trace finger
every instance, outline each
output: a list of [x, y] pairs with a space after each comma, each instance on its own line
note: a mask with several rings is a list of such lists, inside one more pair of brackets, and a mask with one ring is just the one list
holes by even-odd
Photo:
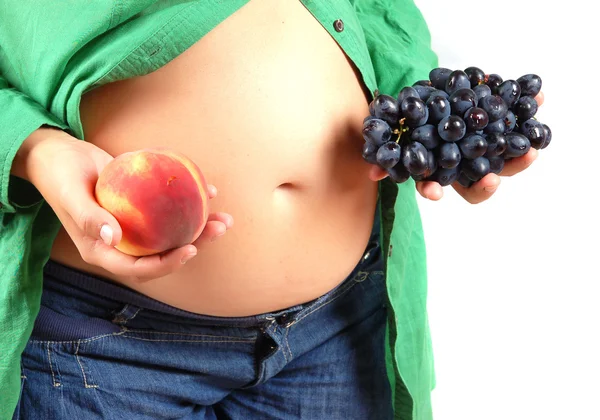
[[163, 277], [176, 271], [197, 254], [198, 247], [225, 233], [228, 227], [232, 226], [234, 220], [228, 213], [212, 213], [209, 217], [209, 221], [198, 240], [193, 244], [182, 247], [162, 253], [141, 257], [129, 256], [90, 237], [84, 238], [87, 243], [85, 248], [91, 250], [85, 262], [100, 266], [114, 274], [130, 278], [136, 281], [141, 282]]
[[500, 184], [501, 180], [499, 176], [493, 173], [489, 173], [479, 181], [467, 188], [461, 185], [457, 182], [453, 183], [452, 186], [457, 192], [460, 195], [468, 202], [472, 204], [478, 204], [490, 198], [497, 189]]
[[114, 246], [120, 242], [122, 234], [121, 228], [115, 217], [96, 202], [93, 191], [95, 180], [87, 180], [87, 181], [75, 183], [75, 185], [70, 185], [60, 193], [60, 205], [68, 214], [85, 237], [89, 237], [95, 240], [102, 240], [105, 244]]
[[229, 229], [233, 226], [233, 218], [230, 214], [223, 212], [215, 212], [208, 215], [208, 221], [219, 221], [226, 225], [226, 228]]
[[369, 178], [373, 181], [379, 181], [387, 177], [388, 175], [387, 171], [377, 165], [372, 165], [371, 169], [370, 167]]
[[218, 192], [216, 187], [213, 185], [210, 184], [206, 187], [208, 187], [208, 198], [211, 199], [216, 197]]
[[217, 240], [218, 237], [222, 236], [226, 233], [227, 229], [226, 224], [219, 220], [213, 220], [208, 222], [205, 227], [200, 236], [193, 244], [199, 250], [211, 243]]
[[417, 190], [424, 198], [436, 201], [440, 200], [443, 196], [443, 190], [442, 186], [438, 183], [433, 181], [417, 181], [416, 186]]
[[92, 159], [95, 165], [97, 174], [100, 174], [103, 170], [110, 162], [114, 160], [114, 157], [110, 154], [102, 149], [98, 148], [99, 147], [94, 147], [94, 153]]
[[86, 262], [99, 266], [119, 276], [125, 277], [140, 282], [163, 277], [176, 271], [197, 254], [197, 250], [195, 246], [189, 245], [164, 252], [148, 256], [138, 257], [127, 255], [112, 247], [106, 245], [100, 241], [94, 241], [91, 237], [84, 238], [88, 243], [86, 247], [92, 249]]
[[511, 159], [505, 162], [504, 166], [500, 174], [502, 176], [512, 176], [524, 170], [530, 166], [535, 160], [539, 154], [538, 150], [532, 147], [528, 152], [528, 153], [520, 157]]
[[535, 96], [534, 100], [535, 99], [539, 107], [540, 106], [544, 103], [544, 95], [542, 91], [541, 91]]

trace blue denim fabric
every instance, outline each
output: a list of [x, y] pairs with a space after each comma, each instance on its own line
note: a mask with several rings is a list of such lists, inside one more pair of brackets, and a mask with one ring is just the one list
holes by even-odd
[[198, 315], [174, 308], [106, 280], [73, 270], [50, 261], [45, 269], [42, 309], [22, 358], [22, 393], [14, 418], [30, 420], [79, 419], [257, 419], [380, 420], [393, 419], [391, 397], [385, 364], [386, 287], [379, 235], [379, 220], [376, 216], [370, 242], [362, 258], [353, 271], [340, 285], [319, 298], [307, 303], [272, 313], [233, 318]]

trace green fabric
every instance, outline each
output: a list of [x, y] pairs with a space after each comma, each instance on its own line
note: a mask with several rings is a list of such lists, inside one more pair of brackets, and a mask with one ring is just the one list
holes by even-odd
[[[244, 4], [248, 0], [74, 0], [67, 2], [5, 0], [0, 3], [0, 419], [10, 419], [17, 403], [20, 390], [20, 356], [31, 333], [40, 302], [43, 268], [60, 225], [52, 210], [30, 184], [9, 174], [12, 161], [23, 140], [42, 124], [59, 127], [84, 140], [79, 112], [80, 97], [90, 89], [109, 82], [149, 73], [168, 63]], [[430, 394], [435, 382], [426, 306], [427, 291], [425, 245], [413, 181], [398, 185], [386, 178], [379, 184], [382, 203], [382, 221], [390, 313], [386, 337], [388, 373], [393, 390], [396, 419], [432, 419]], [[429, 32], [420, 12], [412, 0], [302, 0], [305, 6], [339, 44], [360, 71], [364, 83], [369, 90], [396, 95], [401, 88], [427, 76], [431, 68], [437, 66], [437, 56], [431, 51]], [[336, 32], [333, 22], [338, 19], [344, 20], [344, 31]]]

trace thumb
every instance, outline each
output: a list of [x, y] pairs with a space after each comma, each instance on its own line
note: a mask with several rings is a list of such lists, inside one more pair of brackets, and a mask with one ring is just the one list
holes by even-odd
[[84, 236], [102, 240], [106, 245], [115, 246], [120, 242], [122, 235], [121, 227], [115, 217], [109, 212], [100, 206], [95, 199], [94, 190], [95, 183], [86, 184], [81, 182], [79, 185], [69, 188], [68, 194], [63, 194], [61, 201], [63, 207], [75, 223]]

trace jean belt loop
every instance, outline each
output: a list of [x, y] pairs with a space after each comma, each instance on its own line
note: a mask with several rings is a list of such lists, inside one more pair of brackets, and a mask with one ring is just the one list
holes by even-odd
[[130, 304], [126, 304], [118, 313], [116, 313], [112, 321], [112, 323], [124, 326], [125, 325], [136, 316], [138, 315], [142, 308]]

